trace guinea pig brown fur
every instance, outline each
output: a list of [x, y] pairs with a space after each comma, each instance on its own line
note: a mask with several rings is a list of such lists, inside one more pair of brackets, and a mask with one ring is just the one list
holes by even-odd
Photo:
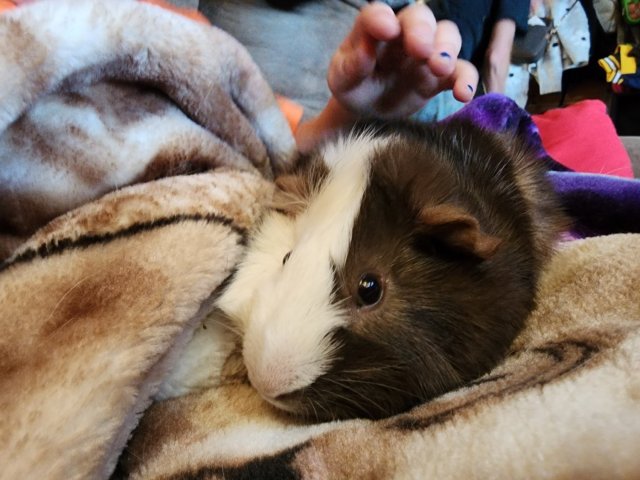
[[279, 179], [279, 203], [264, 218], [233, 281], [221, 299], [220, 307], [232, 318], [242, 335], [242, 352], [251, 383], [266, 400], [282, 410], [319, 420], [355, 417], [377, 418], [397, 413], [460, 386], [486, 373], [501, 360], [534, 306], [538, 277], [567, 223], [539, 160], [516, 137], [488, 132], [463, 121], [451, 121], [444, 125], [421, 125], [407, 122], [371, 123], [348, 136], [326, 144], [292, 174]]

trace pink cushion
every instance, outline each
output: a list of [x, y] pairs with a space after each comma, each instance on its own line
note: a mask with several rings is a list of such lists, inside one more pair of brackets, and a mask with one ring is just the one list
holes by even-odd
[[533, 115], [533, 120], [539, 129], [544, 147], [553, 159], [575, 171], [582, 172], [604, 174], [632, 178], [634, 177], [630, 158], [616, 132], [615, 127], [606, 110], [606, 105], [600, 100], [584, 100], [569, 106], [550, 110], [540, 115]]

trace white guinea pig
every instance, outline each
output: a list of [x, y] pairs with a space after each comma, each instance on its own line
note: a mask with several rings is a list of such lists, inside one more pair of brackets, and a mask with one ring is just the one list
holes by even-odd
[[267, 213], [251, 239], [243, 262], [218, 303], [242, 338], [242, 354], [250, 382], [263, 398], [281, 410], [319, 420], [355, 417], [378, 418], [396, 413], [460, 386], [490, 370], [502, 358], [533, 307], [538, 276], [557, 239], [567, 224], [542, 166], [533, 153], [514, 137], [489, 133], [463, 121], [451, 121], [446, 125], [421, 125], [405, 122], [370, 124], [347, 137], [329, 143], [299, 165], [297, 172], [279, 179], [276, 206]]

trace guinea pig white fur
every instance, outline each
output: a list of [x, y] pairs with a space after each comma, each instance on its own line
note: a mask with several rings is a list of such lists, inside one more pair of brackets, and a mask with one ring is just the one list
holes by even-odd
[[446, 127], [399, 122], [390, 124], [369, 124], [358, 132], [329, 143], [300, 165], [299, 171], [277, 180], [281, 191], [250, 241], [246, 255], [218, 304], [242, 337], [242, 354], [250, 382], [268, 402], [286, 411], [320, 420], [353, 417], [381, 417], [396, 413], [457, 387], [487, 372], [501, 359], [534, 305], [537, 278], [566, 223], [539, 159], [514, 137], [488, 133], [468, 123], [450, 122]]

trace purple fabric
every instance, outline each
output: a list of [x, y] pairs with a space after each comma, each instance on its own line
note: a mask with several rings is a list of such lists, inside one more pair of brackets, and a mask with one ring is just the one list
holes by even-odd
[[507, 97], [495, 94], [489, 94], [477, 98], [450, 117], [470, 120], [488, 129], [495, 131], [512, 131], [523, 138], [539, 153], [539, 159], [547, 164], [549, 171], [548, 175], [560, 197], [567, 212], [574, 220], [574, 234], [584, 237], [626, 232], [631, 233], [640, 233], [640, 180], [632, 180], [620, 177], [573, 172], [551, 159], [544, 150], [538, 131], [529, 114]]

